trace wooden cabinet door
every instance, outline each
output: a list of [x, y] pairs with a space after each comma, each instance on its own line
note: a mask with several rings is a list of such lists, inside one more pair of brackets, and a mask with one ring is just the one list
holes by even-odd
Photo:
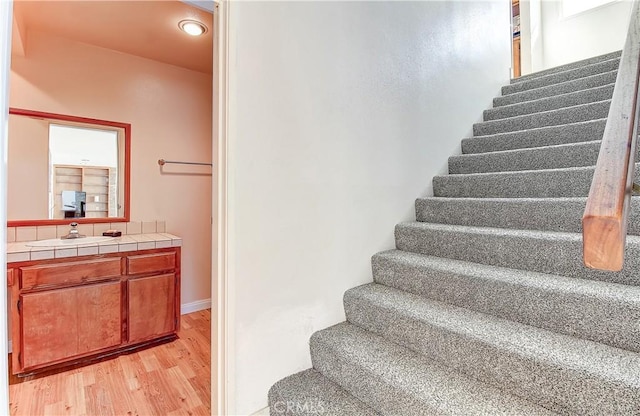
[[173, 333], [176, 329], [177, 311], [175, 295], [176, 291], [176, 275], [172, 273], [132, 279], [128, 282], [128, 326], [129, 344]]
[[35, 367], [116, 346], [122, 343], [122, 333], [121, 282], [111, 282], [24, 294], [20, 295], [20, 324], [22, 336], [21, 360], [23, 368]]

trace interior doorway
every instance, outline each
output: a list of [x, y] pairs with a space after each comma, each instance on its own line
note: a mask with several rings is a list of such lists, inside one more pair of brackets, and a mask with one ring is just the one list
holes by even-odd
[[513, 70], [512, 77], [517, 78], [521, 76], [521, 27], [520, 4], [520, 0], [512, 0], [511, 12], [512, 20], [512, 72]]
[[[142, 193], [146, 192], [145, 189], [150, 188], [156, 188], [156, 191], [164, 189], [171, 189], [172, 186], [183, 189], [187, 187], [193, 186], [193, 182], [186, 182], [184, 181], [194, 178], [200, 188], [208, 187], [208, 191], [198, 196], [200, 201], [201, 199], [212, 201], [207, 211], [204, 220], [195, 224], [194, 228], [200, 229], [200, 232], [208, 227], [203, 227], [203, 223], [208, 224], [212, 216], [212, 209], [215, 193], [213, 190], [212, 177], [211, 173], [198, 171], [196, 176], [193, 171], [184, 171], [162, 172], [158, 173], [156, 163], [146, 164], [149, 161], [142, 157], [136, 163], [135, 159], [132, 169], [134, 172], [138, 169], [138, 176], [156, 177], [155, 186], [153, 180], [148, 180], [142, 184], [137, 186], [137, 190]], [[147, 136], [148, 144], [159, 150], [164, 150], [161, 154], [150, 155], [153, 163], [159, 157], [163, 156], [171, 159], [172, 151], [183, 150], [193, 146], [193, 154], [182, 155], [188, 160], [192, 160], [197, 159], [199, 161], [207, 162], [211, 160], [202, 160], [197, 158], [203, 155], [213, 154], [213, 148], [215, 148], [215, 144], [212, 138], [214, 136], [212, 128], [214, 124], [210, 119], [204, 123], [207, 124], [210, 130], [207, 137], [203, 138], [209, 141], [208, 147], [198, 147], [198, 144], [191, 144], [194, 146], [185, 145], [185, 139], [178, 134], [172, 135], [169, 139], [165, 138], [164, 145], [158, 134], [154, 135], [150, 129], [140, 128], [141, 124], [133, 122], [134, 130], [134, 137]], [[192, 289], [192, 294], [197, 292], [206, 293], [202, 299], [192, 297], [186, 301], [186, 309], [194, 310], [193, 314], [202, 311], [211, 310], [211, 284], [213, 279], [211, 279], [212, 272], [211, 271], [212, 263], [211, 254], [216, 252], [212, 248], [212, 235], [208, 234], [208, 243], [204, 244], [196, 244], [191, 247], [196, 256], [204, 253], [208, 253], [208, 257], [202, 257], [199, 259], [188, 260], [192, 267], [194, 272], [189, 274], [195, 275], [204, 276], [199, 287], [187, 289], [187, 292]], [[68, 33], [55, 35], [47, 34], [47, 30], [54, 30], [48, 26], [44, 26], [33, 32], [37, 32], [33, 37], [33, 43], [26, 43], [22, 46], [27, 48], [27, 55], [30, 47], [39, 52], [50, 50], [44, 43], [52, 41], [59, 47], [63, 47], [66, 42], [70, 41]], [[20, 29], [11, 26], [16, 22], [16, 13], [12, 13], [11, 6], [11, 2], [1, 2], [2, 12], [0, 16], [2, 18], [3, 26], [0, 26], [0, 31], [8, 33], [13, 30], [14, 34], [18, 31], [26, 29], [24, 28]], [[155, 76], [142, 81], [142, 85], [138, 84], [136, 91], [137, 95], [151, 94], [154, 90], [163, 89], [161, 79], [163, 78]], [[180, 64], [174, 63], [166, 63], [161, 63], [169, 73], [169, 77], [175, 80], [176, 83], [181, 83], [178, 73], [184, 69], [180, 68]], [[90, 41], [85, 40], [75, 42], [74, 48], [79, 49], [95, 48], [96, 49], [109, 49], [109, 46], [92, 46]], [[211, 311], [207, 317], [203, 315], [201, 320], [207, 321], [207, 329], [203, 329], [210, 341], [211, 339]], [[117, 111], [117, 109], [109, 110], [105, 102], [113, 100], [112, 96], [101, 97], [100, 106], [100, 111], [104, 110], [109, 111]], [[145, 65], [153, 66], [158, 65], [149, 61], [155, 61], [161, 58], [139, 56], [135, 58], [141, 61], [145, 61]], [[9, 85], [8, 80], [8, 75], [10, 71], [9, 61], [2, 68], [2, 78], [6, 81], [6, 85]], [[108, 15], [132, 17], [131, 13], [123, 12], [117, 12], [113, 10], [109, 13], [98, 13], [103, 16]], [[205, 389], [211, 390], [211, 382], [209, 377], [199, 377], [202, 379], [206, 379], [199, 388], [200, 390]], [[150, 116], [147, 118], [155, 119], [166, 124], [172, 118], [165, 116], [161, 115], [155, 116]], [[9, 107], [8, 96], [2, 97], [3, 113], [6, 123], [6, 113], [9, 111], [3, 111]], [[208, 72], [209, 83], [207, 89], [212, 95], [213, 89], [213, 77], [212, 72]], [[88, 111], [91, 109], [87, 107], [83, 109], [77, 110], [79, 107], [74, 104], [63, 104], [69, 108], [76, 108], [76, 110], [69, 110], [69, 112]], [[210, 95], [208, 104], [204, 111], [207, 111], [211, 116], [213, 105], [213, 97]], [[157, 6], [168, 2], [132, 2], [135, 3], [145, 3], [151, 7]], [[117, 57], [109, 59], [101, 61], [106, 65], [112, 65]], [[212, 362], [210, 354], [210, 348], [203, 345], [201, 349], [209, 354], [209, 363]], [[56, 20], [47, 16], [42, 22], [46, 25]], [[201, 324], [193, 320], [183, 320], [187, 322], [191, 322], [190, 329]], [[41, 63], [48, 59], [53, 57], [46, 57], [35, 53], [32, 56], [38, 55]], [[121, 58], [123, 54], [132, 54], [132, 51], [118, 51], [117, 53]], [[5, 404], [8, 410], [9, 397], [5, 394], [6, 403], [0, 402], [0, 407]], [[206, 272], [202, 273], [203, 267], [193, 265], [196, 264], [207, 264]], [[177, 114], [172, 112], [174, 118], [179, 115], [182, 117], [189, 117], [186, 113]], [[178, 222], [177, 230], [186, 230], [185, 226]], [[22, 6], [16, 4], [22, 2], [17, 2], [13, 4], [14, 12]], [[187, 338], [196, 339], [202, 335], [187, 335]], [[146, 368], [153, 368], [152, 360], [146, 364]], [[10, 47], [8, 45], [6, 50], [0, 49], [0, 53], [4, 52], [9, 53]], [[139, 148], [139, 155], [150, 152]], [[66, 2], [69, 3], [74, 3], [78, 5], [82, 3], [97, 3], [95, 2]], [[214, 402], [209, 399], [208, 407], [215, 406]], [[152, 35], [143, 31], [144, 34], [149, 40]], [[2, 220], [6, 222], [6, 216], [6, 212], [0, 212], [0, 214], [5, 216]], [[4, 230], [5, 234], [2, 237], [2, 241], [6, 241], [6, 227]], [[74, 75], [82, 74], [83, 71], [78, 71], [75, 72], [71, 71]], [[82, 79], [75, 78], [74, 82], [82, 83]], [[0, 371], [5, 371], [4, 374], [8, 374], [8, 367], [6, 370], [0, 367]], [[209, 26], [209, 30], [212, 34], [215, 29]], [[109, 89], [113, 92], [116, 88], [112, 85]], [[192, 211], [190, 216], [193, 220], [195, 214]], [[125, 2], [113, 2], [110, 7], [117, 3], [127, 3]], [[3, 249], [2, 257], [6, 260], [5, 253]], [[157, 357], [156, 361], [161, 362], [164, 360]], [[82, 60], [74, 60], [74, 63], [83, 62]], [[9, 39], [9, 36], [2, 36], [2, 39]], [[134, 186], [131, 192], [136, 192], [136, 186]], [[152, 199], [157, 198], [151, 195], [147, 197]], [[7, 298], [4, 294], [0, 294], [3, 299]], [[94, 24], [92, 32], [95, 32], [96, 27]], [[63, 2], [45, 2], [54, 4]], [[128, 104], [119, 104], [125, 108]], [[6, 165], [3, 173], [6, 177]], [[77, 16], [77, 13], [70, 13], [70, 15]], [[200, 207], [200, 212], [207, 210]], [[99, 52], [93, 51], [97, 54], [94, 56], [99, 56]], [[148, 116], [140, 116], [142, 120]], [[95, 59], [86, 59], [89, 61], [95, 61]], [[183, 221], [179, 218], [176, 218], [176, 221]], [[172, 220], [166, 220], [167, 225]], [[7, 350], [5, 337], [5, 352]], [[145, 368], [144, 362], [142, 362], [142, 368]], [[136, 210], [134, 201], [133, 209]], [[4, 123], [1, 127], [7, 127]], [[172, 139], [174, 142], [173, 146], [171, 143]], [[215, 311], [213, 314], [215, 322]], [[138, 125], [137, 132], [135, 125]], [[154, 172], [152, 175], [147, 172]], [[3, 91], [8, 91], [8, 89], [3, 89]], [[190, 118], [189, 122], [194, 122]], [[209, 395], [211, 398], [211, 393], [209, 390]], [[109, 2], [99, 2], [102, 3], [111, 3]], [[194, 136], [189, 134], [187, 137]], [[96, 72], [88, 70], [87, 72]], [[190, 217], [187, 214], [185, 218]], [[188, 248], [185, 245], [184, 250]], [[32, 38], [24, 38], [30, 40]], [[81, 95], [82, 93], [73, 95]], [[135, 158], [135, 149], [134, 151], [134, 158]], [[104, 370], [102, 374], [106, 374]], [[192, 13], [197, 15], [197, 12]], [[70, 84], [64, 84], [68, 86]], [[145, 222], [143, 220], [139, 222]], [[204, 282], [206, 279], [206, 285]], [[183, 309], [185, 306], [183, 303]], [[187, 370], [185, 366], [185, 371]]]

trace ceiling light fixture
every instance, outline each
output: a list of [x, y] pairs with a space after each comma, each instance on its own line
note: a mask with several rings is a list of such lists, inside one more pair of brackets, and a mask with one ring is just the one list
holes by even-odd
[[178, 23], [179, 28], [186, 33], [192, 36], [198, 36], [202, 35], [208, 31], [207, 27], [203, 23], [193, 20], [186, 19], [188, 20], [183, 20]]

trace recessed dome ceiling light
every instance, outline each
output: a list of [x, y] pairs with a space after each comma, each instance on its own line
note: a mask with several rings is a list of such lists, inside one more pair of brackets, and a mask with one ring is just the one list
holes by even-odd
[[199, 36], [207, 32], [207, 27], [203, 23], [193, 20], [183, 20], [178, 23], [179, 28], [189, 35], [194, 36]]

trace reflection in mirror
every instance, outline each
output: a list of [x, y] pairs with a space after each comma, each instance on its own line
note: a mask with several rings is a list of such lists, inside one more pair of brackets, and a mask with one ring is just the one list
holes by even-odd
[[65, 125], [49, 124], [49, 207], [48, 218], [88, 217], [92, 218], [117, 217], [122, 206], [117, 202], [123, 198], [118, 198], [117, 170], [118, 160], [118, 136], [124, 136], [120, 130], [107, 130]]
[[8, 206], [9, 225], [46, 224], [68, 224], [70, 217], [79, 222], [104, 222], [128, 219], [128, 171], [130, 128], [128, 124], [16, 109], [11, 109], [9, 119]]

